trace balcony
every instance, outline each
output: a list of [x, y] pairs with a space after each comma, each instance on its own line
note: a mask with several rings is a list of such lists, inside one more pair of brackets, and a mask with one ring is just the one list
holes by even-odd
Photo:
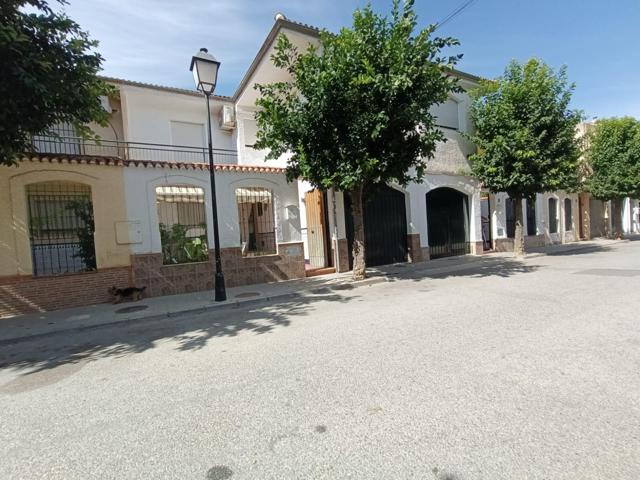
[[[113, 157], [123, 160], [135, 160], [180, 163], [208, 163], [208, 147], [197, 147], [137, 142], [126, 142], [110, 140], [86, 140], [79, 137], [67, 136], [50, 136], [41, 135], [32, 137], [33, 153], [53, 155], [77, 156]], [[238, 164], [237, 152], [233, 150], [213, 149], [214, 164]]]

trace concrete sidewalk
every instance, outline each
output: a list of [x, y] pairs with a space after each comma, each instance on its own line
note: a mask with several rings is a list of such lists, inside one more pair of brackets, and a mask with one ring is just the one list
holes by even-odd
[[[369, 278], [360, 282], [352, 282], [350, 272], [275, 283], [252, 285], [227, 289], [228, 300], [224, 302], [215, 302], [211, 291], [159, 297], [147, 298], [139, 302], [126, 302], [119, 304], [102, 304], [63, 310], [25, 315], [0, 320], [0, 345], [40, 336], [86, 329], [126, 322], [144, 320], [219, 309], [232, 309], [252, 304], [268, 303], [289, 297], [311, 295], [320, 288], [328, 288], [336, 291], [367, 286], [383, 282], [442, 275], [450, 272], [481, 269], [498, 273], [502, 268], [512, 268], [517, 262], [510, 253], [491, 253], [486, 255], [453, 257], [415, 264], [405, 263], [367, 269]], [[599, 249], [619, 242], [608, 240], [597, 240], [588, 242], [542, 247], [526, 258], [557, 254], [586, 249]]]

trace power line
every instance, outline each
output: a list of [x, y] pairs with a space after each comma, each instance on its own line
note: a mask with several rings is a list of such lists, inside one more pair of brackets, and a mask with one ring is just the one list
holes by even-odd
[[441, 20], [436, 23], [436, 28], [441, 27], [452, 20], [478, 0], [467, 0]]

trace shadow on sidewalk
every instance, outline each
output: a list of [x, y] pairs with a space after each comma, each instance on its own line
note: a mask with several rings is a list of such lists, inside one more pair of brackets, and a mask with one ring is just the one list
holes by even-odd
[[[276, 329], [289, 326], [295, 318], [307, 315], [313, 304], [320, 302], [337, 302], [344, 303], [356, 299], [357, 295], [343, 296], [331, 291], [319, 291], [302, 297], [297, 296], [271, 304], [222, 308], [189, 315], [150, 318], [130, 323], [120, 323], [78, 331], [56, 333], [46, 336], [17, 342], [0, 348], [0, 368], [13, 368], [24, 371], [20, 375], [31, 375], [65, 365], [80, 364], [110, 357], [117, 358], [144, 352], [155, 347], [159, 342], [172, 341], [177, 343], [176, 349], [184, 352], [200, 350], [213, 338], [233, 337], [245, 332], [260, 335], [270, 333]], [[5, 390], [6, 385], [0, 388], [0, 394]]]

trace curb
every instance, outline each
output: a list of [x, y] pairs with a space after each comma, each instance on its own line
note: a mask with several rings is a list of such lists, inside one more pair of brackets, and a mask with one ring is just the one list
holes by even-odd
[[170, 318], [186, 314], [203, 313], [209, 311], [222, 311], [271, 302], [288, 298], [304, 298], [308, 295], [313, 295], [313, 290], [320, 288], [327, 288], [333, 290], [350, 290], [360, 287], [369, 286], [390, 281], [386, 276], [384, 277], [372, 277], [356, 282], [339, 281], [334, 283], [292, 291], [288, 291], [277, 294], [243, 300], [235, 300], [222, 304], [213, 303], [208, 305], [134, 317], [125, 317], [115, 320], [92, 325], [82, 325], [64, 329], [26, 335], [4, 339], [0, 339], [0, 346], [10, 345], [52, 336], [63, 334], [76, 333], [99, 329], [125, 323], [129, 324]]

